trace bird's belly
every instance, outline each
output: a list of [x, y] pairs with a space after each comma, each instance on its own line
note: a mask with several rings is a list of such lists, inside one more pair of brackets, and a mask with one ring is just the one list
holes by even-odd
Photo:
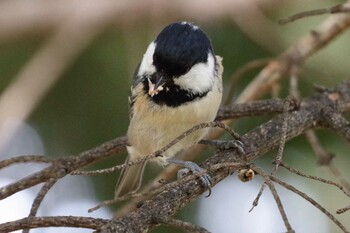
[[[131, 147], [129, 150], [129, 154], [136, 159], [152, 153], [162, 148], [186, 131], [198, 124], [214, 120], [221, 100], [221, 95], [218, 94], [217, 98], [208, 98], [191, 103], [190, 105], [181, 106], [176, 108], [151, 106], [147, 109], [144, 108], [136, 109], [135, 113], [130, 123], [128, 131], [128, 137]], [[208, 129], [202, 129], [194, 132], [183, 139], [174, 145], [165, 152], [163, 154], [164, 157], [159, 157], [158, 162], [164, 163], [165, 158], [173, 156], [178, 152], [195, 144], [204, 137]]]

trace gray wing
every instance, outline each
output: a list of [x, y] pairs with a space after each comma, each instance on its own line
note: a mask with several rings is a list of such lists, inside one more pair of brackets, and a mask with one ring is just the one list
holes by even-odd
[[129, 118], [132, 119], [133, 115], [133, 106], [135, 98], [133, 97], [131, 93], [130, 94], [128, 97], [129, 109]]

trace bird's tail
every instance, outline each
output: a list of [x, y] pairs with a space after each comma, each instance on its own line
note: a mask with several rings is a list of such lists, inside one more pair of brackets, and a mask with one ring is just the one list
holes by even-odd
[[[140, 188], [144, 169], [146, 164], [146, 160], [145, 162], [138, 164], [137, 164], [130, 166], [125, 167], [122, 171], [116, 186], [115, 193], [115, 198], [118, 198], [123, 196], [129, 193], [135, 192]], [[129, 155], [125, 162], [125, 164], [129, 162], [130, 158], [130, 156]]]

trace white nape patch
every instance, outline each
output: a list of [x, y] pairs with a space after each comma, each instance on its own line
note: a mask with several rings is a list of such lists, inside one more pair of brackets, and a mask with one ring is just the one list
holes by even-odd
[[213, 85], [215, 77], [215, 61], [213, 56], [210, 51], [208, 54], [208, 58], [206, 63], [199, 63], [195, 65], [184, 75], [174, 79], [174, 83], [178, 85], [182, 88], [187, 90], [191, 90], [194, 93], [202, 93], [207, 91], [211, 89]]
[[156, 44], [155, 42], [151, 42], [146, 51], [144, 55], [139, 68], [138, 73], [139, 76], [146, 74], [152, 74], [156, 72], [156, 68], [153, 64], [153, 55], [155, 50]]
[[199, 29], [199, 27], [195, 25], [194, 26], [191, 22], [183, 21], [181, 23], [182, 25], [186, 25], [187, 24], [191, 26], [193, 30], [195, 30]]

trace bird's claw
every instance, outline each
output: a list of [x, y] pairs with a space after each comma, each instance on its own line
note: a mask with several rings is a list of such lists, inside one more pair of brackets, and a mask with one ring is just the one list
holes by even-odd
[[232, 149], [236, 149], [240, 155], [244, 155], [244, 153], [245, 153], [243, 148], [244, 146], [243, 142], [239, 140], [232, 140], [227, 143], [229, 147], [229, 149], [234, 148]]
[[178, 171], [178, 179], [179, 179], [183, 178], [188, 171], [189, 169], [193, 174], [198, 176], [203, 186], [208, 189], [209, 193], [206, 197], [208, 197], [211, 195], [212, 179], [210, 175], [206, 173], [206, 170], [200, 167], [195, 163], [190, 161], [186, 161], [183, 166], [187, 167]]

